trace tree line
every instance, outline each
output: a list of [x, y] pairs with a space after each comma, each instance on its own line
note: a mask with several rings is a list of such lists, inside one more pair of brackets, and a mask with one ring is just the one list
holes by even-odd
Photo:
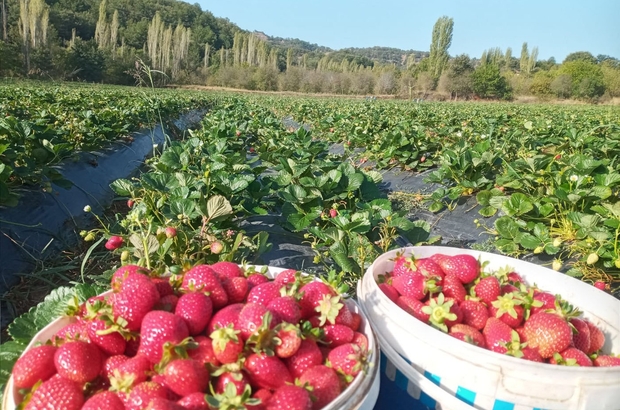
[[533, 95], [544, 98], [571, 98], [596, 101], [620, 96], [620, 62], [614, 57], [593, 55], [584, 51], [572, 53], [560, 64], [553, 59], [538, 60], [538, 49], [523, 43], [520, 55], [514, 56], [511, 49], [489, 48], [479, 57], [449, 55], [454, 23], [452, 18], [443, 16], [434, 24], [429, 52], [380, 47], [334, 50], [296, 39], [272, 38], [260, 32], [247, 32], [226, 19], [216, 17], [199, 6], [173, 0], [25, 0], [0, 0], [2, 30], [0, 38], [0, 77], [27, 77], [133, 85], [136, 79], [136, 61], [142, 61], [157, 73], [155, 84], [200, 84], [256, 90], [369, 95], [392, 95], [405, 98], [508, 99], [521, 95]]

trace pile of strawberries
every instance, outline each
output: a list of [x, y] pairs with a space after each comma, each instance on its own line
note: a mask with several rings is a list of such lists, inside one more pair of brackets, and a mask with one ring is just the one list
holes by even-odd
[[406, 257], [400, 253], [395, 259], [393, 271], [378, 277], [379, 287], [388, 298], [417, 319], [467, 343], [499, 353], [536, 362], [576, 366], [620, 366], [620, 357], [600, 352], [605, 342], [605, 334], [592, 323], [580, 317], [582, 313], [559, 296], [529, 285], [515, 272], [508, 268], [492, 273], [483, 272], [483, 265], [475, 257], [465, 254], [451, 256], [437, 253], [427, 258]]
[[320, 409], [332, 402], [365, 367], [368, 353], [368, 339], [359, 331], [361, 317], [346, 306], [331, 286], [292, 270], [283, 271], [273, 280], [252, 269], [245, 270], [231, 262], [219, 262], [212, 265], [196, 265], [180, 276], [156, 277], [140, 266], [128, 265], [116, 270], [111, 279], [112, 291], [76, 306], [75, 320], [63, 328], [48, 342], [27, 351], [15, 364], [12, 375], [14, 383], [23, 395], [21, 401], [24, 409], [145, 410], [176, 409], [180, 410], [233, 409]]

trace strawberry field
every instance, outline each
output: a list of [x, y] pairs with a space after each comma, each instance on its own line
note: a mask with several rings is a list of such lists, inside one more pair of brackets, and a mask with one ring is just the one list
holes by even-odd
[[[89, 203], [83, 203], [85, 215], [95, 223], [76, 225], [82, 250], [62, 286], [50, 290], [44, 301], [18, 317], [8, 326], [9, 340], [3, 340], [0, 383], [6, 383], [14, 363], [36, 332], [56, 317], [110, 288], [111, 275], [121, 266], [139, 265], [156, 276], [169, 275], [178, 289], [185, 273], [197, 265], [221, 262], [269, 265], [275, 239], [304, 246], [312, 256], [311, 264], [287, 267], [322, 276], [337, 291], [353, 294], [357, 281], [380, 254], [407, 245], [442, 244], [422, 211], [440, 214], [453, 212], [468, 204], [477, 217], [462, 222], [479, 231], [487, 249], [519, 258], [529, 258], [615, 294], [620, 286], [620, 164], [620, 109], [601, 106], [550, 106], [478, 103], [414, 103], [403, 101], [358, 100], [216, 94], [112, 88], [28, 86], [0, 85], [0, 207], [16, 206], [23, 190], [42, 190], [49, 194], [71, 183], [62, 177], [62, 161], [69, 161], [77, 150], [94, 150], [122, 137], [130, 143], [132, 130], [170, 119], [187, 109], [209, 107], [199, 129], [167, 139], [164, 148], [146, 162], [138, 175], [121, 178], [110, 184], [117, 198], [108, 213], [96, 214]], [[426, 189], [411, 193], [416, 206], [405, 208], [394, 201], [394, 192], [382, 183], [386, 172], [422, 180]], [[7, 306], [13, 303], [10, 290], [3, 298]], [[264, 223], [269, 217], [281, 230], [276, 230]]]

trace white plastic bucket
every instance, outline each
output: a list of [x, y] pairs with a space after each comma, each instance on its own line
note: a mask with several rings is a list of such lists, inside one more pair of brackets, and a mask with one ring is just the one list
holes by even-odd
[[[370, 365], [366, 373], [360, 373], [344, 391], [323, 410], [373, 410], [378, 396], [380, 387], [379, 368], [379, 351], [378, 344], [369, 321], [358, 304], [353, 299], [346, 299], [345, 302], [352, 311], [361, 315], [362, 319], [360, 327], [360, 331], [365, 334], [368, 340], [369, 355], [368, 360]], [[52, 322], [35, 335], [25, 350], [29, 350], [40, 342], [45, 342], [51, 338], [63, 327], [75, 320], [69, 317], [60, 317]], [[5, 391], [1, 410], [12, 410], [16, 409], [17, 390], [13, 384], [12, 376], [8, 381]], [[286, 269], [273, 267], [268, 267], [267, 276], [273, 278]], [[261, 270], [263, 266], [254, 266], [257, 271]]]
[[[495, 254], [457, 248], [429, 247], [411, 247], [389, 252], [377, 258], [358, 284], [358, 300], [374, 328], [382, 350], [400, 371], [416, 384], [416, 376], [423, 374], [466, 405], [479, 409], [545, 409], [550, 410], [585, 409], [620, 409], [620, 368], [578, 368], [536, 363], [488, 351], [453, 338], [415, 319], [386, 297], [376, 284], [376, 277], [392, 270], [397, 252], [422, 258], [437, 253], [452, 255], [466, 253], [489, 263], [485, 270], [495, 270], [509, 265], [530, 284], [536, 283], [541, 289], [560, 295], [585, 312], [583, 316], [604, 331], [606, 338], [604, 350], [620, 353], [620, 301], [589, 285], [568, 276], [534, 264]], [[448, 400], [446, 395], [434, 394], [427, 392], [445, 408], [459, 404]], [[408, 367], [412, 367], [417, 373], [410, 372]]]

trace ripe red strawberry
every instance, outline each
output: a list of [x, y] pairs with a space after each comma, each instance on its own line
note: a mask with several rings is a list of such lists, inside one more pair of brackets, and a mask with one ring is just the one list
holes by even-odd
[[161, 297], [163, 297], [174, 294], [174, 290], [168, 278], [151, 278], [151, 280], [155, 285], [157, 289], [161, 299]]
[[518, 333], [514, 332], [512, 328], [500, 320], [494, 317], [489, 317], [489, 318], [483, 330], [483, 334], [485, 338], [487, 349], [503, 354], [507, 352], [506, 344], [512, 343], [513, 339], [520, 340]]
[[89, 322], [87, 329], [89, 338], [91, 342], [98, 346], [105, 355], [111, 356], [123, 354], [126, 348], [126, 341], [122, 334], [119, 331], [119, 325], [109, 324], [99, 318]]
[[298, 327], [289, 323], [284, 323], [276, 328], [276, 336], [281, 342], [275, 347], [275, 354], [281, 358], [288, 358], [295, 354], [298, 351], [302, 341], [301, 337], [301, 333]]
[[51, 345], [39, 345], [25, 352], [15, 363], [12, 373], [14, 386], [20, 389], [29, 389], [40, 380], [45, 381], [52, 377], [56, 372], [54, 361], [54, 356], [56, 352], [57, 348]]
[[535, 292], [533, 298], [536, 301], [542, 302], [542, 306], [532, 306], [530, 310], [530, 316], [540, 312], [543, 312], [547, 310], [555, 310], [556, 306], [556, 297], [548, 292]]
[[270, 324], [268, 328], [272, 329], [276, 324], [272, 316], [264, 305], [256, 303], [249, 302], [240, 310], [237, 325], [240, 331], [240, 335], [243, 341], [247, 340], [256, 333], [263, 323], [265, 317]]
[[347, 343], [336, 347], [329, 352], [327, 359], [333, 369], [343, 374], [348, 379], [354, 378], [360, 371], [364, 370], [364, 366], [366, 365], [366, 352], [356, 345], [351, 343]]
[[471, 326], [464, 324], [454, 324], [450, 329], [449, 334], [454, 337], [458, 339], [474, 345], [479, 347], [486, 348], [486, 342], [485, 338], [479, 330]]
[[175, 315], [182, 317], [186, 322], [190, 335], [197, 335], [203, 332], [206, 328], [212, 316], [213, 306], [210, 297], [203, 293], [193, 292], [184, 294], [180, 297], [174, 311]]
[[462, 313], [458, 305], [454, 299], [449, 298], [445, 298], [443, 293], [440, 293], [438, 297], [430, 299], [422, 309], [422, 312], [429, 315], [429, 323], [434, 327], [442, 331], [447, 333], [450, 327], [457, 323], [462, 323]]
[[285, 359], [286, 366], [294, 378], [300, 377], [305, 370], [309, 368], [323, 363], [323, 356], [316, 342], [309, 338], [303, 340], [297, 352], [289, 358]]
[[488, 305], [489, 305], [499, 297], [501, 292], [499, 280], [494, 276], [489, 276], [481, 279], [474, 287], [475, 295], [483, 301]]
[[153, 308], [153, 310], [161, 310], [169, 312], [174, 312], [179, 299], [179, 297], [173, 294], [171, 294], [160, 298]]
[[126, 265], [117, 269], [113, 274], [111, 278], [111, 286], [112, 290], [116, 292], [120, 292], [123, 286], [123, 284], [128, 278], [137, 274], [143, 276], [147, 276], [151, 273], [148, 269], [137, 265]]
[[181, 286], [181, 290], [185, 292], [193, 291], [202, 292], [208, 292], [212, 302], [214, 310], [220, 309], [228, 304], [228, 297], [216, 273], [210, 266], [202, 264], [203, 265], [197, 265], [185, 272]]
[[140, 336], [139, 334], [128, 340], [127, 341], [127, 346], [125, 351], [124, 354], [129, 357], [133, 357], [137, 355], [139, 347], [140, 341]]
[[100, 351], [96, 345], [80, 341], [68, 342], [59, 347], [55, 353], [54, 360], [56, 369], [59, 375], [67, 379], [75, 382], [81, 384], [94, 380], [99, 374], [103, 363]]
[[524, 331], [527, 337], [528, 345], [533, 348], [537, 348], [543, 358], [548, 358], [552, 357], [554, 353], [563, 351], [572, 343], [572, 332], [566, 320], [556, 314], [550, 313], [540, 312], [531, 316], [524, 324]]
[[206, 334], [210, 335], [216, 328], [225, 327], [232, 323], [235, 329], [240, 330], [237, 325], [238, 317], [240, 312], [243, 308], [245, 304], [239, 303], [235, 303], [237, 304], [232, 304], [225, 307], [215, 313], [212, 318], [208, 325]]
[[398, 291], [390, 284], [386, 283], [382, 283], [378, 285], [378, 286], [383, 293], [391, 300], [392, 300], [395, 304], [397, 300], [399, 296], [399, 295]]
[[215, 392], [219, 394], [223, 394], [229, 384], [235, 385], [236, 394], [241, 396], [248, 385], [249, 387], [249, 381], [246, 375], [239, 371], [226, 371], [218, 377], [214, 386]]
[[542, 363], [544, 363], [544, 359], [540, 356], [537, 349], [534, 349], [527, 346], [526, 346], [522, 348], [522, 352], [523, 356], [520, 358], [527, 360]]
[[84, 402], [84, 396], [81, 388], [78, 384], [59, 375], [55, 375], [40, 385], [34, 392], [29, 402], [25, 407], [26, 410], [62, 409], [67, 410], [80, 410]]
[[574, 347], [570, 347], [559, 353], [556, 353], [549, 359], [549, 363], [553, 364], [571, 366], [576, 366], [589, 367], [593, 366], [592, 360], [582, 351]]
[[401, 296], [397, 299], [396, 304], [405, 311], [424, 323], [428, 323], [429, 315], [422, 310], [426, 304], [422, 301], [404, 296]]
[[244, 348], [244, 342], [240, 335], [239, 336], [240, 331], [234, 329], [233, 325], [229, 324], [228, 326], [216, 329], [209, 335], [212, 341], [213, 351], [215, 356], [220, 363], [233, 363], [237, 361]]
[[129, 394], [125, 403], [126, 410], [143, 410], [147, 408], [152, 399], [158, 397], [164, 399], [168, 399], [168, 389], [165, 387], [153, 381], [146, 381], [136, 385]]
[[438, 261], [438, 264], [446, 275], [456, 275], [463, 284], [467, 284], [477, 279], [480, 273], [480, 265], [477, 259], [471, 255], [464, 254], [448, 257]]
[[238, 303], [243, 302], [248, 294], [250, 289], [248, 281], [245, 277], [235, 277], [231, 278], [222, 278], [222, 286], [226, 292], [228, 297], [228, 303]]
[[114, 250], [120, 248], [123, 244], [123, 238], [119, 236], [114, 235], [109, 238], [105, 244], [105, 248], [109, 250]]
[[184, 397], [177, 401], [178, 404], [182, 406], [186, 410], [209, 410], [209, 406], [205, 399], [205, 394], [201, 392], [202, 393], [193, 393]]
[[355, 331], [358, 331], [361, 325], [361, 315], [357, 313], [353, 312], [352, 313], [352, 322], [350, 327]]
[[270, 279], [264, 275], [260, 273], [252, 273], [254, 274], [250, 274], [247, 278], [248, 280], [248, 284], [250, 289], [260, 284], [265, 283], [270, 281]]
[[506, 279], [510, 282], [516, 285], [525, 283], [521, 276], [517, 273], [513, 271], [507, 274]]
[[163, 374], [166, 382], [166, 386], [175, 393], [181, 396], [185, 396], [195, 392], [205, 392], [209, 384], [209, 373], [205, 366], [192, 359], [178, 359], [170, 362], [165, 368]]
[[584, 320], [577, 318], [573, 318], [569, 320], [571, 324], [574, 328], [573, 337], [573, 345], [578, 349], [584, 352], [584, 353], [588, 353], [590, 348], [590, 330], [587, 324]]
[[244, 368], [250, 378], [250, 381], [253, 386], [259, 388], [273, 389], [274, 390], [288, 383], [293, 383], [294, 379], [284, 363], [278, 357], [272, 356], [268, 356], [262, 353], [253, 353], [248, 356], [244, 363]]
[[87, 400], [83, 405], [82, 410], [126, 410], [123, 402], [118, 395], [110, 391], [103, 391], [94, 395]]
[[247, 296], [246, 303], [253, 303], [262, 305], [266, 307], [272, 300], [281, 296], [280, 290], [283, 286], [279, 284], [274, 282], [266, 282], [253, 287], [249, 292]]
[[[346, 303], [342, 303], [342, 304], [335, 319], [335, 323], [331, 324], [338, 324], [346, 326], [350, 328], [355, 324], [354, 321], [353, 312], [349, 308]], [[329, 323], [329, 318], [328, 321]]]
[[356, 331], [355, 333], [354, 331], [354, 336], [351, 342], [352, 343], [357, 345], [364, 350], [368, 351], [368, 338], [362, 333]]
[[272, 392], [268, 389], [259, 389], [253, 393], [251, 397], [259, 401], [260, 403], [252, 405], [246, 404], [247, 410], [266, 410], [266, 404], [272, 396]]
[[303, 285], [299, 292], [302, 296], [299, 302], [301, 310], [302, 319], [307, 319], [315, 314], [317, 308], [326, 295], [331, 296], [336, 296], [336, 294], [332, 287], [322, 282], [316, 281]]
[[221, 281], [224, 278], [243, 277], [243, 271], [239, 265], [233, 262], [225, 261], [220, 261], [210, 265], [211, 269], [215, 272]]
[[392, 272], [392, 277], [397, 277], [402, 275], [406, 273], [412, 273], [414, 264], [411, 257], [406, 257], [402, 254], [398, 253], [394, 260], [394, 266]]
[[187, 353], [190, 358], [197, 361], [202, 365], [210, 364], [213, 366], [218, 366], [221, 364], [217, 359], [213, 350], [212, 340], [208, 337], [204, 336], [194, 336], [194, 342], [198, 345], [193, 349], [189, 349]]
[[145, 315], [140, 331], [141, 336], [139, 349], [139, 353], [144, 355], [154, 364], [160, 362], [163, 354], [163, 345], [168, 342], [175, 345], [179, 343], [189, 336], [189, 331], [184, 319], [169, 312], [159, 311], [151, 311]]
[[339, 346], [346, 343], [351, 343], [354, 337], [354, 331], [350, 328], [346, 326], [337, 324], [335, 325], [327, 325], [324, 327], [325, 341], [329, 343], [331, 347]]
[[145, 410], [188, 410], [182, 406], [174, 401], [158, 397], [151, 398], [151, 400]]
[[56, 344], [60, 341], [73, 340], [80, 340], [86, 342], [90, 342], [90, 339], [88, 337], [88, 329], [87, 331], [88, 323], [85, 321], [79, 320], [76, 322], [70, 323], [62, 328], [56, 333], [52, 339], [52, 342]]
[[285, 296], [283, 297], [278, 297], [272, 300], [268, 303], [267, 308], [272, 314], [276, 323], [282, 322], [282, 321], [293, 324], [297, 324], [301, 319], [301, 311], [294, 297], [290, 296]]
[[587, 320], [586, 323], [590, 332], [590, 347], [587, 353], [589, 355], [598, 352], [604, 346], [605, 342], [605, 336], [601, 330], [596, 326]]
[[482, 302], [474, 300], [467, 299], [460, 303], [459, 307], [462, 312], [463, 316], [463, 324], [469, 325], [478, 330], [482, 330], [484, 327], [489, 316], [489, 313], [487, 308]]
[[[266, 404], [266, 410], [279, 410], [283, 409], [296, 410], [312, 410], [312, 401], [307, 390], [301, 387], [294, 385], [284, 385], [275, 390], [272, 396]], [[336, 211], [332, 209], [331, 211]]]
[[426, 279], [423, 275], [417, 272], [413, 272], [409, 273], [405, 273], [399, 276], [393, 278], [392, 283], [393, 287], [397, 290], [400, 295], [420, 300], [421, 300], [427, 295]]
[[294, 284], [300, 275], [299, 275], [297, 270], [293, 269], [288, 269], [281, 272], [275, 277], [274, 282], [281, 286], [285, 286], [289, 287]]
[[609, 355], [599, 355], [594, 359], [593, 364], [594, 366], [599, 367], [605, 367], [620, 366], [620, 357]]
[[459, 303], [465, 300], [467, 293], [460, 279], [454, 275], [448, 274], [443, 278], [442, 289], [442, 293], [447, 297], [453, 298]]
[[100, 373], [100, 377], [109, 385], [110, 379], [113, 375], [114, 371], [123, 363], [131, 359], [123, 354], [117, 355], [108, 357], [104, 360], [102, 368]]
[[450, 256], [445, 254], [437, 253], [432, 255], [428, 258], [432, 260], [441, 267], [441, 262], [446, 260], [450, 258]]
[[[147, 357], [143, 355], [138, 355], [119, 364], [114, 368], [114, 363], [106, 363], [110, 369], [106, 369], [106, 373], [108, 376], [113, 390], [118, 391], [127, 392], [134, 386], [147, 380], [148, 376], [152, 371], [153, 365]], [[121, 359], [116, 360], [121, 361]]]
[[431, 277], [442, 278], [445, 276], [445, 272], [441, 268], [436, 262], [429, 258], [423, 258], [414, 260], [415, 270], [421, 273], [426, 277], [430, 278]]
[[509, 325], [512, 329], [519, 327], [523, 321], [525, 312], [522, 305], [521, 307], [522, 301], [515, 297], [515, 293], [510, 293], [499, 296], [489, 307], [489, 315], [497, 318]]
[[148, 277], [138, 274], [128, 277], [122, 285], [122, 289], [120, 293], [115, 293], [110, 296], [110, 302], [114, 316], [114, 320], [118, 322], [118, 318], [122, 318], [127, 321], [126, 328], [131, 331], [136, 331], [140, 329], [141, 322], [146, 314], [151, 311], [160, 298], [156, 286]]
[[340, 393], [340, 381], [336, 372], [331, 368], [324, 365], [317, 365], [306, 370], [299, 379], [300, 383], [303, 385], [307, 384], [313, 388], [311, 394], [314, 399], [312, 407], [313, 410], [318, 410], [323, 408], [333, 401]]

